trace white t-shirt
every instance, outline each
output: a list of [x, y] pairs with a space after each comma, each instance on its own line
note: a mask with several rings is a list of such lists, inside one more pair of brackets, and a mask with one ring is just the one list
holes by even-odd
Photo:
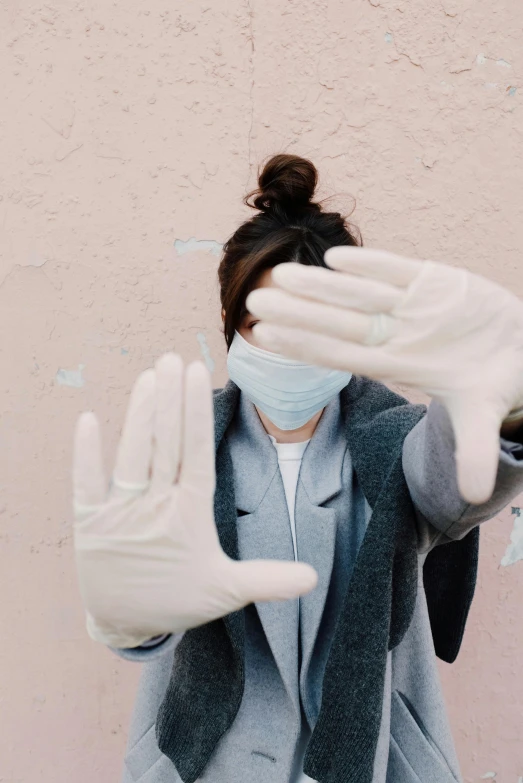
[[[278, 443], [273, 436], [269, 435], [270, 439], [277, 451], [279, 466], [284, 486], [288, 509], [293, 543], [295, 560], [298, 560], [298, 549], [296, 539], [295, 519], [294, 512], [297, 483], [303, 454], [310, 440], [297, 443]], [[302, 730], [295, 759], [294, 770], [289, 783], [317, 783], [303, 772], [303, 759], [310, 732], [306, 719], [302, 716]]]

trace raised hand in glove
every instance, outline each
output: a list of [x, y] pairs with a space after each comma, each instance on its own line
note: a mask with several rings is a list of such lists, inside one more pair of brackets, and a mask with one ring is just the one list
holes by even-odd
[[87, 614], [87, 627], [91, 638], [114, 647], [134, 647], [159, 634], [179, 632], [209, 622], [254, 602], [294, 598], [311, 590], [317, 583], [317, 572], [307, 564], [270, 560], [234, 561], [221, 549], [214, 520], [215, 461], [211, 377], [202, 362], [194, 362], [185, 370], [177, 354], [165, 354], [154, 367], [140, 375], [132, 391], [109, 490], [104, 475], [99, 424], [93, 413], [85, 413], [79, 418], [75, 436], [73, 479], [75, 521], [74, 526], [74, 545], [80, 588]]
[[494, 488], [499, 456], [500, 426], [510, 412], [523, 406], [523, 304], [514, 294], [484, 277], [440, 263], [413, 260], [377, 250], [340, 246], [328, 249], [324, 258], [330, 269], [287, 263], [276, 266], [271, 275], [277, 287], [255, 289], [247, 298], [248, 311], [263, 321], [253, 326], [256, 339], [262, 348], [313, 364], [350, 371], [385, 382], [395, 383], [420, 390], [446, 405], [455, 432], [458, 487], [464, 499], [477, 505], [489, 499]]

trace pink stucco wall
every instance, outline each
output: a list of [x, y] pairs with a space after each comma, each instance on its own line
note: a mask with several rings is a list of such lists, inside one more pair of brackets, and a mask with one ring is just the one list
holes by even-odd
[[[0, 711], [0, 780], [10, 783], [113, 783], [119, 779], [127, 724], [140, 667], [121, 661], [86, 637], [73, 568], [69, 476], [73, 425], [80, 410], [95, 408], [103, 423], [108, 464], [112, 459], [130, 385], [166, 349], [176, 349], [187, 361], [203, 354], [214, 366], [215, 387], [226, 379], [215, 276], [221, 243], [247, 213], [240, 198], [254, 184], [256, 163], [271, 152], [292, 151], [311, 157], [321, 170], [324, 196], [335, 192], [343, 210], [356, 197], [356, 218], [369, 245], [465, 265], [523, 294], [523, 199], [522, 186], [523, 10], [520, 0], [274, 0], [108, 3], [101, 0], [58, 0], [46, 4], [21, 0], [0, 3], [0, 538]], [[461, 659], [441, 671], [466, 781], [523, 781], [523, 562], [501, 566], [515, 517], [509, 508], [484, 527], [479, 589]]]

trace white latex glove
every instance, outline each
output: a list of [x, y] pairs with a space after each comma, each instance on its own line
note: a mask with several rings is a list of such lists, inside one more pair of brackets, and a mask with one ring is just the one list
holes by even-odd
[[221, 549], [213, 514], [213, 497], [215, 489], [215, 466], [212, 392], [210, 376], [202, 362], [191, 363], [185, 372], [179, 355], [166, 353], [157, 363], [155, 368], [141, 373], [132, 391], [109, 493], [104, 475], [99, 424], [93, 413], [83, 413], [77, 423], [74, 451], [74, 544], [80, 588], [87, 614], [87, 627], [91, 638], [114, 647], [134, 647], [159, 634], [180, 632], [226, 615], [254, 601], [278, 600], [296, 597], [311, 590], [317, 584], [317, 573], [309, 564], [268, 560], [234, 561]]
[[509, 412], [523, 406], [523, 304], [515, 295], [494, 282], [463, 269], [429, 261], [417, 261], [377, 250], [340, 246], [325, 251], [325, 262], [336, 271], [286, 262], [273, 268], [272, 278], [277, 287], [259, 288], [250, 293], [246, 302], [249, 312], [264, 321], [254, 326], [255, 339], [262, 348], [313, 364], [349, 371], [385, 382], [401, 384], [422, 391], [440, 401], [448, 410], [455, 434], [458, 485], [463, 498], [476, 505], [490, 499], [495, 483], [499, 454], [500, 425]]

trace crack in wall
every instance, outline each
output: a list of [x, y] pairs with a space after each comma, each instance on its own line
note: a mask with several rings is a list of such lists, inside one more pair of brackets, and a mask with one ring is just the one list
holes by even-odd
[[252, 132], [254, 120], [254, 96], [255, 74], [254, 53], [255, 55], [254, 30], [254, 12], [251, 6], [251, 0], [246, 0], [249, 18], [249, 38], [251, 49], [249, 60], [251, 72], [251, 80], [249, 92], [250, 110], [250, 124], [247, 136], [248, 166], [248, 172], [247, 181], [244, 189], [247, 190], [250, 178], [251, 166], [252, 136]]

